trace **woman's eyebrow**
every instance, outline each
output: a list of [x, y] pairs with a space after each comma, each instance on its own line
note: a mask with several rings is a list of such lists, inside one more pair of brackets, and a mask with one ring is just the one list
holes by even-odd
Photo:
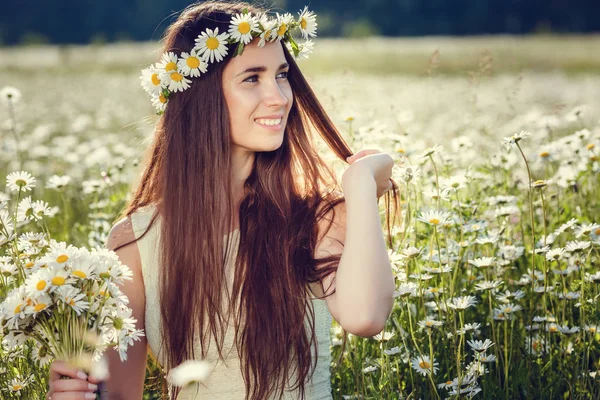
[[[254, 67], [250, 67], [236, 75], [236, 77], [246, 73], [257, 72], [263, 72], [267, 71], [267, 67], [263, 66], [258, 66]], [[286, 68], [290, 66], [288, 63], [284, 63], [279, 66], [278, 71]]]

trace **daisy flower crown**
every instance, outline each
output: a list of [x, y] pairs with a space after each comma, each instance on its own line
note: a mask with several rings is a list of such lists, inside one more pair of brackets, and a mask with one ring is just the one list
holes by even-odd
[[[207, 72], [210, 64], [217, 62], [221, 62], [231, 49], [235, 46], [233, 57], [242, 54], [244, 47], [255, 38], [260, 38], [258, 45], [262, 47], [268, 42], [283, 41], [295, 59], [306, 58], [312, 51], [314, 42], [308, 37], [316, 37], [316, 14], [305, 7], [299, 14], [298, 20], [290, 13], [281, 14], [277, 13], [275, 17], [270, 17], [264, 13], [254, 15], [246, 9], [231, 18], [228, 32], [219, 32], [218, 26], [214, 30], [207, 27], [195, 40], [195, 47], [189, 52], [181, 52], [180, 56], [172, 52], [165, 52], [162, 56], [160, 61], [142, 70], [141, 81], [142, 86], [149, 96], [159, 115], [163, 113], [171, 95], [176, 92], [182, 92], [191, 87], [191, 78], [200, 77]], [[299, 30], [304, 41], [299, 45], [291, 33], [294, 29]]]

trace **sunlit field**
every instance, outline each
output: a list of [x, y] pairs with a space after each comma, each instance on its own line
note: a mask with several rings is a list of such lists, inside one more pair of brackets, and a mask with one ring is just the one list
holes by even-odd
[[[371, 339], [345, 334], [334, 321], [331, 332], [331, 376], [334, 399], [501, 398], [600, 399], [600, 177], [600, 36], [523, 38], [500, 37], [343, 40], [318, 40], [313, 57], [298, 62], [329, 114], [354, 151], [375, 147], [395, 158], [394, 177], [400, 189], [403, 210], [392, 230], [392, 245], [389, 250], [397, 286], [395, 305], [384, 331]], [[143, 153], [158, 118], [140, 85], [139, 71], [158, 58], [158, 43], [0, 49], [0, 304], [0, 399], [44, 399], [52, 349], [35, 343], [36, 328], [18, 329], [14, 326], [48, 317], [54, 308], [38, 297], [60, 285], [53, 279], [40, 289], [35, 282], [48, 255], [65, 250], [57, 241], [88, 249], [103, 247], [110, 227], [130, 196], [130, 186], [138, 181]], [[151, 357], [148, 362], [145, 398], [159, 398], [165, 374]], [[321, 145], [320, 151], [339, 175], [346, 165]], [[102, 289], [91, 284], [79, 299], [89, 301]], [[16, 287], [37, 288], [16, 301]], [[124, 317], [113, 315], [115, 331], [122, 328]], [[68, 279], [85, 278], [67, 271]], [[106, 279], [90, 269], [88, 276]], [[384, 200], [380, 202], [383, 227]]]

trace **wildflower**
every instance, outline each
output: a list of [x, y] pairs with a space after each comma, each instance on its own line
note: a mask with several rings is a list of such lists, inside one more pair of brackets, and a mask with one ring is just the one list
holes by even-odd
[[561, 333], [566, 334], [573, 334], [579, 332], [580, 328], [578, 326], [574, 326], [570, 328], [566, 325], [561, 325], [557, 326], [557, 328]]
[[590, 247], [592, 242], [588, 241], [571, 241], [566, 244], [565, 249], [570, 252], [575, 252], [582, 251]]
[[416, 371], [424, 376], [431, 374], [435, 375], [438, 369], [438, 364], [434, 358], [433, 363], [429, 356], [424, 355], [422, 356], [413, 358], [411, 361], [412, 366]]
[[170, 370], [167, 376], [167, 380], [174, 386], [183, 387], [194, 382], [202, 382], [206, 380], [210, 373], [211, 367], [209, 362], [205, 361], [187, 360], [176, 367]]
[[20, 100], [22, 96], [20, 91], [19, 90], [19, 89], [13, 87], [7, 86], [8, 87], [3, 87], [0, 91], [0, 101], [2, 101], [7, 106], [12, 103], [13, 104], [17, 104]]
[[578, 221], [576, 218], [572, 218], [567, 222], [563, 224], [553, 232], [557, 235], [559, 235], [564, 232], [568, 229], [574, 226]]
[[510, 145], [516, 144], [523, 139], [524, 139], [530, 136], [530, 133], [526, 131], [522, 130], [521, 132], [513, 134], [513, 135], [509, 137], [505, 137], [502, 142], [502, 144], [507, 150], [510, 149]]
[[539, 336], [535, 336], [530, 340], [529, 336], [525, 336], [525, 348], [529, 354], [536, 355], [540, 355], [546, 353], [548, 350], [548, 346], [543, 338]]
[[494, 261], [497, 259], [494, 257], [480, 257], [482, 258], [477, 258], [472, 260], [468, 260], [468, 263], [475, 266], [479, 268], [489, 267], [494, 265]]
[[422, 250], [413, 246], [410, 246], [402, 251], [401, 254], [404, 258], [408, 259], [412, 259], [417, 257], [421, 254]]
[[16, 191], [20, 190], [27, 191], [31, 191], [34, 186], [35, 188], [36, 179], [27, 172], [25, 170], [20, 172], [13, 172], [8, 175], [6, 179], [6, 186], [12, 191]]
[[559, 293], [557, 296], [559, 299], [574, 300], [578, 299], [580, 297], [580, 293], [576, 292], [568, 292], [564, 294], [563, 293]]
[[473, 296], [459, 296], [461, 297], [456, 297], [452, 299], [448, 306], [449, 307], [454, 309], [463, 310], [470, 307], [475, 305], [477, 302], [475, 297]]
[[450, 218], [451, 214], [448, 212], [440, 210], [429, 210], [431, 211], [421, 212], [420, 216], [416, 218], [423, 222], [433, 226], [443, 225], [450, 222]]
[[434, 318], [430, 317], [428, 317], [418, 322], [418, 325], [423, 329], [432, 329], [443, 325], [443, 321], [438, 321]]
[[159, 96], [163, 89], [162, 81], [160, 77], [161, 72], [155, 63], [149, 67], [142, 70], [142, 73], [140, 77], [142, 88], [150, 95], [155, 96]]
[[448, 178], [442, 178], [440, 184], [442, 187], [450, 191], [457, 191], [466, 187], [467, 180], [465, 176], [456, 175]]
[[439, 199], [445, 201], [450, 201], [450, 194], [448, 189], [446, 188], [441, 188], [439, 191], [435, 189], [427, 190], [422, 191], [423, 195], [427, 197], [437, 201]]
[[467, 344], [475, 351], [480, 353], [484, 352], [492, 346], [493, 346], [493, 342], [489, 339], [485, 339], [485, 341], [477, 340], [471, 340], [467, 341]]
[[546, 254], [546, 259], [549, 261], [557, 261], [561, 259], [562, 259], [565, 254], [565, 249], [563, 248], [558, 248], [550, 250]]
[[284, 15], [276, 14], [277, 22], [276, 29], [274, 37], [277, 41], [279, 41], [284, 38], [284, 37], [289, 30], [289, 26], [292, 22], [294, 18], [290, 13], [285, 13]]
[[393, 336], [394, 338], [395, 334], [394, 332], [388, 332], [382, 331], [382, 332], [372, 337], [374, 339], [380, 342], [389, 341]]
[[253, 16], [249, 13], [238, 13], [233, 17], [229, 26], [229, 37], [235, 39], [236, 42], [240, 42], [245, 45], [252, 41], [253, 37], [252, 32], [258, 32], [258, 20]]
[[433, 154], [440, 153], [443, 149], [443, 147], [436, 144], [434, 147], [430, 147], [425, 149], [420, 155], [420, 157], [421, 159], [429, 157], [433, 155]]
[[400, 349], [398, 346], [396, 346], [390, 349], [384, 349], [383, 351], [387, 356], [391, 356], [400, 353], [401, 350]]
[[496, 309], [499, 312], [507, 315], [522, 310], [522, 307], [518, 305], [512, 304], [514, 303], [511, 303], [504, 305]]
[[536, 181], [531, 183], [532, 188], [542, 188], [546, 186], [547, 186], [548, 182], [544, 180], [536, 180]]
[[600, 332], [600, 327], [597, 325], [585, 325], [583, 330], [593, 335], [598, 334], [596, 333]]
[[317, 28], [316, 16], [313, 11], [308, 11], [308, 7], [306, 6], [300, 13], [299, 19], [300, 23], [300, 27], [302, 35], [307, 40], [309, 36], [316, 37], [316, 26]]
[[226, 44], [229, 34], [226, 32], [219, 34], [219, 28], [217, 27], [213, 30], [208, 28], [195, 39], [195, 44], [194, 50], [196, 50], [198, 54], [202, 56], [204, 61], [212, 63], [216, 60], [218, 62], [222, 61], [225, 56], [227, 55], [228, 51]]
[[494, 362], [497, 360], [496, 356], [492, 354], [490, 355], [478, 353], [475, 353], [475, 358], [477, 361], [485, 363]]
[[587, 236], [591, 234], [593, 232], [600, 228], [600, 225], [596, 223], [593, 223], [589, 224], [584, 224], [579, 227], [575, 228], [575, 232], [576, 238], [580, 238], [582, 236]]
[[503, 282], [499, 280], [489, 281], [487, 280], [482, 282], [475, 285], [476, 290], [480, 291], [489, 290], [493, 290], [499, 288], [502, 284]]
[[416, 297], [417, 293], [418, 285], [412, 282], [407, 282], [409, 283], [403, 283], [399, 286], [398, 290], [395, 291], [393, 296], [394, 298], [398, 297], [402, 297], [402, 298], [410, 296], [412, 297]]
[[50, 177], [46, 185], [47, 190], [48, 189], [55, 189], [60, 190], [66, 187], [71, 181], [71, 177], [67, 175], [61, 175], [63, 176], [56, 175], [52, 175], [54, 176]]
[[208, 65], [202, 58], [195, 49], [191, 49], [190, 53], [182, 52], [178, 61], [177, 68], [182, 72], [184, 76], [198, 77], [202, 74], [207, 72]]
[[364, 373], [368, 373], [376, 371], [379, 367], [374, 365], [373, 366], [369, 366], [365, 368], [362, 370]]

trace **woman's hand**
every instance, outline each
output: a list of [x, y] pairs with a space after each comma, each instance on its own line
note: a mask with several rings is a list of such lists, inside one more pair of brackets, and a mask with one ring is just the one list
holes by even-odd
[[[53, 400], [74, 400], [95, 399], [96, 395], [97, 385], [100, 381], [86, 375], [86, 374], [62, 361], [56, 360], [51, 364], [50, 371], [50, 376], [49, 391], [46, 396], [46, 399]], [[61, 379], [61, 376], [66, 376], [72, 379]]]
[[379, 198], [392, 188], [392, 183], [390, 179], [392, 175], [392, 168], [394, 164], [393, 158], [389, 155], [373, 149], [368, 149], [360, 151], [352, 156], [346, 159], [351, 165], [347, 168], [342, 177], [342, 185], [345, 191], [354, 185], [360, 185], [363, 176], [371, 177], [375, 180], [377, 191], [377, 198]]

